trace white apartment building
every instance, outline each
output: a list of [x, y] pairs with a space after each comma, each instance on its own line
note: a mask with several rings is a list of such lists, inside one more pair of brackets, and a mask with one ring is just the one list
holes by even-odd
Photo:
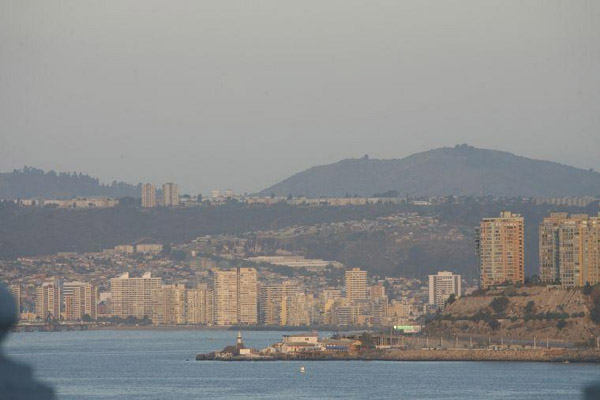
[[461, 296], [461, 276], [447, 271], [442, 271], [434, 275], [429, 275], [429, 304], [435, 305], [441, 309], [443, 309], [448, 299], [453, 293], [457, 298]]

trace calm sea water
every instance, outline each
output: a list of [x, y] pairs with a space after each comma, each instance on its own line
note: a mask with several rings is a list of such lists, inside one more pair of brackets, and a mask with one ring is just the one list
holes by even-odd
[[[220, 349], [236, 340], [236, 331], [88, 331], [83, 332], [13, 333], [4, 345], [4, 350], [12, 359], [33, 365], [38, 378], [53, 385], [62, 399], [185, 399], [189, 398], [250, 399], [278, 398], [283, 399], [362, 399], [367, 398], [428, 399], [581, 399], [581, 390], [586, 384], [600, 380], [600, 366], [587, 364], [428, 362], [304, 362], [307, 374], [299, 374], [300, 362], [195, 362], [195, 353]], [[250, 347], [263, 347], [280, 340], [282, 332], [244, 332], [244, 340]]]

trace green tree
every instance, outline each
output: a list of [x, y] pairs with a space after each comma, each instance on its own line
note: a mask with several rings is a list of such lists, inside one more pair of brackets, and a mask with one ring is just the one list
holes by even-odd
[[121, 207], [134, 207], [138, 205], [138, 201], [134, 197], [126, 196], [127, 197], [122, 197], [118, 199], [118, 206]]
[[488, 321], [488, 324], [492, 330], [496, 330], [500, 328], [501, 325], [500, 322], [496, 319], [495, 318]]
[[454, 303], [456, 300], [456, 296], [455, 294], [451, 294], [448, 298], [445, 303], [446, 305], [450, 305]]
[[534, 312], [535, 308], [535, 302], [532, 300], [526, 304], [526, 305], [524, 309], [526, 315], [527, 314], [531, 314]]
[[186, 255], [185, 251], [181, 250], [178, 250], [171, 252], [170, 256], [172, 260], [177, 261], [182, 261], [186, 259]]
[[597, 286], [592, 289], [592, 291], [590, 295], [592, 304], [591, 303], [590, 312], [590, 318], [594, 323], [599, 324], [600, 324], [600, 290]]
[[374, 349], [375, 347], [375, 343], [370, 333], [368, 332], [363, 332], [359, 339], [361, 342], [361, 347], [367, 349]]
[[496, 314], [505, 312], [507, 308], [509, 303], [509, 299], [508, 298], [504, 296], [499, 296], [501, 297], [495, 297], [490, 304], [490, 305], [492, 309]]
[[592, 309], [590, 311], [590, 318], [594, 323], [599, 324], [600, 324], [600, 307], [597, 306], [599, 305], [594, 305]]

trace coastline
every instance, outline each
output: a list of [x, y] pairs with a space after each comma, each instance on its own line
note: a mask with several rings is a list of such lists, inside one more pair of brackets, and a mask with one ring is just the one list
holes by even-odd
[[74, 330], [115, 330], [119, 331], [130, 330], [165, 331], [188, 331], [192, 330], [205, 331], [232, 331], [236, 332], [240, 330], [245, 331], [261, 332], [265, 331], [286, 332], [297, 332], [318, 330], [322, 331], [351, 332], [362, 331], [366, 328], [354, 327], [347, 327], [343, 329], [325, 326], [323, 327], [269, 326], [241, 326], [193, 325], [96, 325], [92, 324], [86, 325], [82, 324], [76, 325], [65, 325], [47, 326], [40, 324], [38, 325], [18, 325], [13, 328], [12, 332], [20, 332], [41, 331], [56, 332]]

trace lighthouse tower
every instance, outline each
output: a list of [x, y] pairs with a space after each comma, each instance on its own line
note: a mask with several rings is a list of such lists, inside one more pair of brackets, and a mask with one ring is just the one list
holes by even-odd
[[236, 343], [236, 347], [237, 349], [241, 349], [244, 348], [244, 344], [243, 343], [241, 331], [238, 331], [237, 339]]

